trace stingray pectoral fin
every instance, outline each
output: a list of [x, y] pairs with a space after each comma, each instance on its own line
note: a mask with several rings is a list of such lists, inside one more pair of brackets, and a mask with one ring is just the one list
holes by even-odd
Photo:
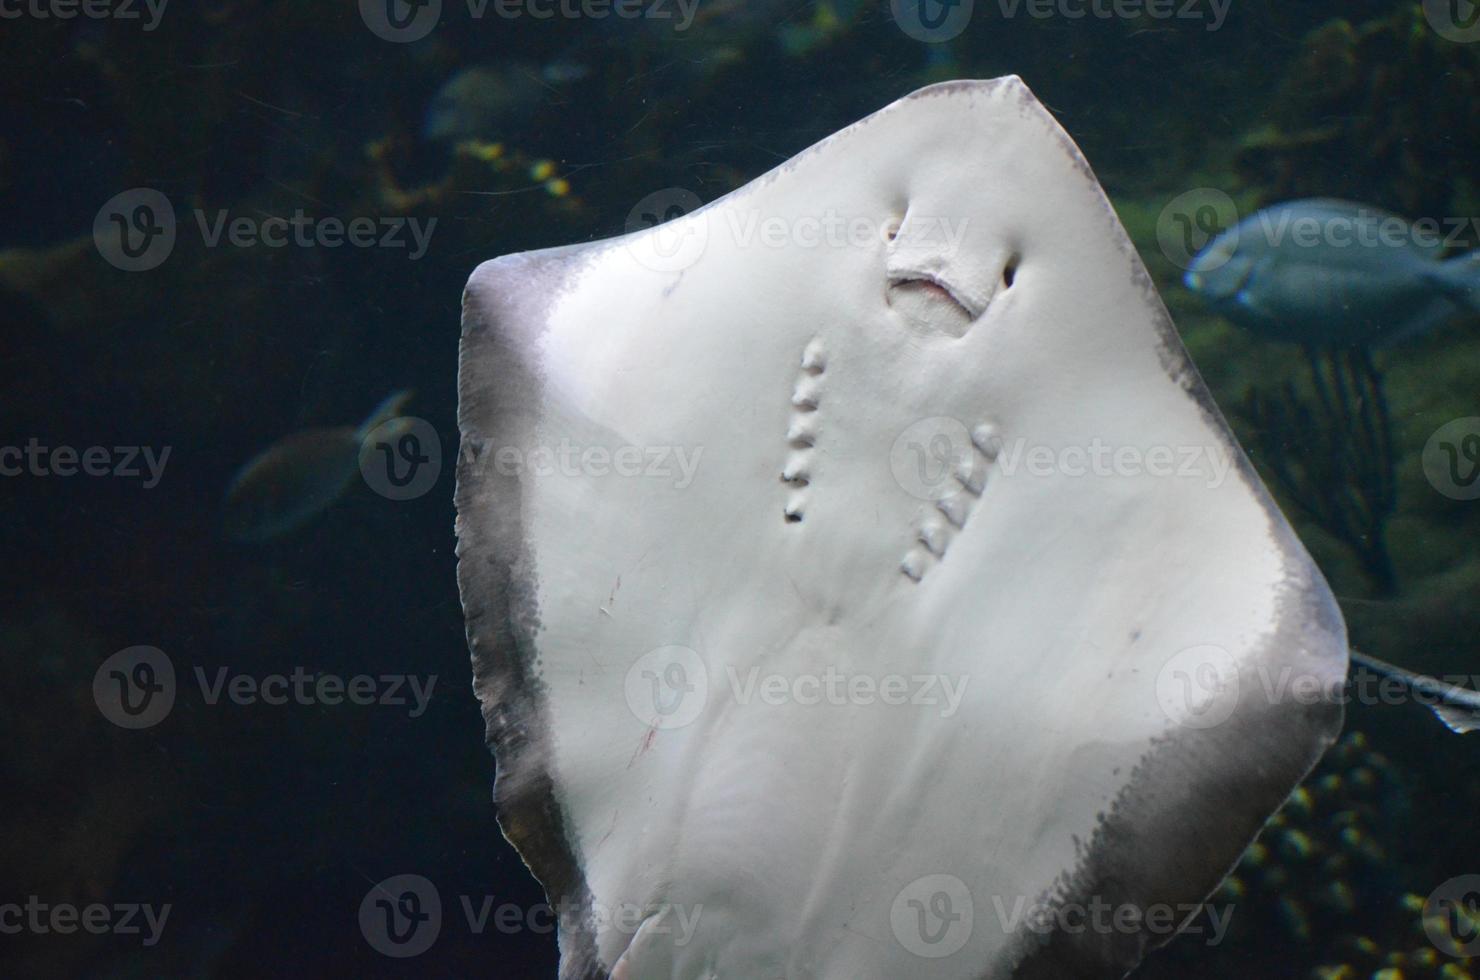
[[[561, 911], [562, 977], [790, 977], [838, 980], [1121, 977], [1208, 895], [1340, 730], [1346, 630], [1326, 584], [1243, 457], [1184, 352], [1149, 277], [1078, 149], [1018, 79], [934, 85], [898, 101], [710, 206], [625, 238], [499, 258], [474, 272], [465, 297], [459, 385], [458, 570], [478, 693], [498, 763], [499, 822]], [[938, 283], [894, 289], [906, 224]]]
[[484, 264], [469, 281], [464, 297], [458, 389], [459, 444], [456, 487], [458, 578], [474, 672], [474, 689], [482, 705], [487, 741], [498, 762], [495, 797], [501, 829], [540, 881], [558, 914], [562, 980], [595, 980], [609, 975], [596, 956], [594, 935], [585, 918], [592, 901], [570, 830], [571, 820], [555, 765], [553, 708], [541, 672], [539, 585], [530, 549], [528, 509], [538, 487], [527, 467], [536, 448], [546, 389], [538, 362], [536, 342], [546, 308], [565, 286], [570, 256], [554, 251], [535, 255], [512, 256]]

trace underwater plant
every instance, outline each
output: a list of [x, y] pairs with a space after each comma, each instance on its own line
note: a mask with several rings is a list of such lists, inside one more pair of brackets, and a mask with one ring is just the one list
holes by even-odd
[[1391, 420], [1381, 374], [1366, 348], [1320, 349], [1305, 347], [1311, 397], [1301, 394], [1293, 381], [1287, 381], [1272, 394], [1250, 386], [1241, 409], [1255, 431], [1255, 455], [1288, 499], [1323, 529], [1352, 550], [1379, 596], [1396, 592], [1396, 576], [1385, 538], [1386, 526], [1396, 507], [1396, 488]]

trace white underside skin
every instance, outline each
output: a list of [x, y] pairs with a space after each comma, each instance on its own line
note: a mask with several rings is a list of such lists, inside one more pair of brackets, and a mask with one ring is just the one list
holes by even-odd
[[[715, 204], [650, 232], [542, 256], [539, 252], [485, 264], [469, 284], [463, 385], [465, 458], [458, 491], [465, 602], [489, 717], [514, 708], [535, 720], [515, 738], [494, 722], [508, 833], [547, 884], [568, 861], [576, 883], [551, 896], [582, 903], [566, 928], [563, 976], [790, 978], [1010, 977], [1041, 942], [1011, 913], [1041, 900], [1087, 900], [1105, 886], [1137, 903], [1200, 901], [1228, 868], [1258, 824], [1324, 750], [1340, 724], [1339, 708], [1291, 701], [1289, 690], [1253, 690], [1257, 671], [1338, 685], [1346, 673], [1344, 632], [1325, 585], [1251, 473], [1172, 335], [1166, 315], [1105, 197], [1067, 136], [1016, 78], [922, 90], [886, 108]], [[1190, 729], [1166, 701], [1179, 651], [1213, 645], [1225, 652], [1244, 680], [1227, 720]], [[897, 677], [936, 703], [774, 703], [746, 683], [771, 677]], [[620, 475], [578, 465], [488, 482], [494, 451], [640, 447], [653, 475]], [[956, 438], [981, 493], [959, 486], [943, 506], [910, 491], [921, 450], [929, 473], [932, 432], [996, 432], [996, 460]], [[775, 218], [903, 223], [893, 241], [767, 244], [745, 226]], [[681, 675], [692, 687], [676, 714], [644, 717], [629, 674], [650, 650], [685, 647]], [[482, 622], [482, 567], [505, 565], [533, 624], [522, 642], [501, 645]], [[1128, 936], [1067, 956], [1085, 976], [1122, 974], [1165, 936]], [[531, 379], [510, 425], [473, 398], [510, 364]], [[1111, 471], [1029, 466], [1030, 454], [1106, 446]], [[502, 508], [519, 529], [517, 555], [483, 547], [477, 525]], [[525, 780], [548, 780], [554, 807], [539, 811], [549, 837], [532, 843]], [[1147, 870], [1147, 888], [1093, 877], [1096, 857]], [[1123, 460], [1164, 446], [1181, 475], [1148, 475]], [[1118, 802], [1130, 835], [1095, 837]], [[956, 420], [961, 428], [916, 428], [924, 419]]]

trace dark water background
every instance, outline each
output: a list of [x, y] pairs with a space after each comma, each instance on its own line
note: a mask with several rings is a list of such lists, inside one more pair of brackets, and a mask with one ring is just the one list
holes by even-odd
[[[580, 18], [477, 19], [451, 1], [425, 39], [403, 44], [379, 38], [353, 2], [174, 1], [152, 31], [133, 19], [23, 15], [0, 20], [0, 301], [5, 445], [170, 447], [163, 479], [147, 490], [138, 478], [28, 475], [0, 477], [0, 522], [4, 535], [0, 901], [172, 903], [173, 912], [157, 946], [126, 936], [0, 934], [0, 974], [12, 976], [554, 976], [555, 941], [546, 929], [470, 930], [458, 896], [535, 909], [543, 895], [498, 832], [488, 795], [495, 763], [484, 747], [454, 580], [450, 468], [424, 496], [393, 502], [361, 485], [294, 534], [250, 546], [222, 540], [222, 494], [241, 464], [283, 436], [311, 426], [356, 425], [390, 391], [415, 389], [411, 410], [456, 447], [454, 380], [461, 286], [476, 263], [499, 254], [620, 234], [644, 194], [679, 187], [710, 201], [892, 99], [939, 78], [1021, 74], [1082, 147], [1143, 247], [1130, 213], [1151, 213], [1188, 188], [1216, 186], [1256, 204], [1319, 189], [1416, 214], [1472, 213], [1477, 65], [1480, 47], [1427, 36], [1417, 3], [1234, 0], [1219, 31], [1203, 21], [1005, 17], [996, 3], [980, 4], [967, 31], [947, 45], [923, 45], [898, 27], [886, 3], [832, 4], [841, 26], [823, 32], [816, 3], [717, 4], [685, 32]], [[1351, 720], [1393, 763], [1385, 857], [1353, 911], [1320, 919], [1303, 939], [1269, 902], [1224, 949], [1179, 949], [1148, 976], [1298, 976], [1347, 958], [1342, 935], [1386, 930], [1397, 897], [1474, 870], [1480, 753], [1417, 708], [1353, 708]], [[1373, 651], [1437, 672], [1475, 664], [1475, 562], [1480, 504], [1426, 500], [1419, 478], [1402, 484], [1398, 595], [1374, 598], [1334, 542], [1311, 544], [1352, 613], [1354, 637], [1398, 638]], [[555, 84], [492, 126], [506, 165], [453, 160], [421, 137], [428, 105], [446, 81], [467, 66], [569, 64], [584, 77]], [[194, 208], [236, 214], [437, 218], [428, 253], [413, 261], [404, 248], [204, 248], [186, 214]], [[392, 706], [207, 704], [193, 679], [196, 668], [262, 676], [301, 668], [339, 675], [436, 675], [434, 695], [421, 717]], [[111, 653], [143, 643], [168, 653], [182, 682], [170, 717], [141, 732], [113, 726], [93, 703], [92, 675]], [[388, 959], [365, 942], [357, 914], [373, 883], [406, 872], [434, 881], [445, 903], [441, 936], [415, 960]], [[106, 201], [135, 187], [162, 191], [181, 217], [178, 245], [158, 268], [130, 274], [104, 262], [90, 231]], [[1261, 353], [1180, 295], [1175, 268], [1146, 257], [1221, 400], [1238, 399]], [[1361, 25], [1405, 18], [1382, 58], [1320, 69], [1333, 18]], [[1289, 86], [1314, 64], [1316, 79], [1351, 69], [1357, 95], [1293, 120]], [[1480, 365], [1473, 324], [1427, 342], [1415, 358]], [[1336, 129], [1314, 150], [1249, 151], [1247, 133]], [[1449, 393], [1455, 409], [1402, 432], [1409, 453], [1445, 418], [1480, 414], [1480, 384]], [[824, 33], [808, 50], [787, 50], [785, 24]], [[1423, 384], [1394, 374], [1394, 398], [1407, 418], [1407, 392]], [[1425, 943], [1413, 932], [1378, 942], [1407, 951]], [[1440, 550], [1443, 569], [1415, 557]]]

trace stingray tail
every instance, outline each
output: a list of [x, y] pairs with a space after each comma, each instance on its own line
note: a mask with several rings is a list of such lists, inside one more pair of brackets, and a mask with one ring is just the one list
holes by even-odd
[[1480, 729], [1480, 692], [1459, 687], [1429, 676], [1408, 671], [1352, 649], [1350, 653], [1351, 661], [1376, 674], [1399, 681], [1418, 702], [1428, 707], [1453, 732], [1463, 734]]

